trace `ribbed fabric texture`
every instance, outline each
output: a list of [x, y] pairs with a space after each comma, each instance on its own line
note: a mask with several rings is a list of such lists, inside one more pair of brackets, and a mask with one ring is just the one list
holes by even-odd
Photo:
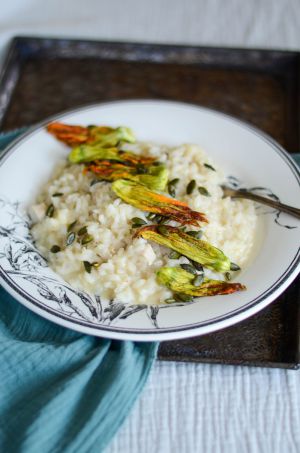
[[[45, 453], [70, 453], [101, 452], [112, 438], [126, 417], [143, 388], [156, 355], [158, 344], [114, 341], [80, 334], [47, 321], [31, 312], [16, 301], [2, 288], [0, 288], [0, 452]], [[19, 135], [23, 131], [15, 131], [7, 134], [0, 134], [0, 150]]]

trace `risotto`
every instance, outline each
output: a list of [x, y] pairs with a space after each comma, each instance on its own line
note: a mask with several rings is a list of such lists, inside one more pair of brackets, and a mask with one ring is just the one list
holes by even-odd
[[[106, 300], [115, 300], [130, 304], [161, 304], [173, 295], [171, 290], [157, 282], [156, 273], [161, 267], [189, 263], [188, 259], [183, 256], [173, 259], [167, 247], [140, 237], [133, 237], [132, 218], [138, 218], [148, 222], [147, 213], [123, 201], [113, 192], [111, 183], [96, 180], [93, 173], [84, 171], [84, 164], [73, 164], [62, 162], [55, 171], [50, 181], [43, 187], [35, 205], [29, 210], [33, 221], [32, 233], [36, 246], [49, 263], [50, 267], [74, 287], [97, 295]], [[222, 250], [229, 259], [241, 267], [246, 266], [254, 241], [257, 221], [253, 203], [245, 200], [234, 200], [223, 198], [220, 186], [224, 181], [224, 174], [218, 166], [199, 146], [192, 144], [185, 144], [175, 147], [139, 142], [124, 145], [122, 149], [141, 155], [154, 157], [167, 167], [169, 181], [176, 179], [176, 199], [187, 203], [191, 209], [204, 213], [208, 221], [200, 226], [203, 233], [202, 239]], [[187, 185], [193, 180], [191, 189], [196, 186], [199, 190], [187, 190]], [[200, 228], [189, 224], [189, 231], [196, 231]], [[49, 209], [56, 215], [45, 215]]]

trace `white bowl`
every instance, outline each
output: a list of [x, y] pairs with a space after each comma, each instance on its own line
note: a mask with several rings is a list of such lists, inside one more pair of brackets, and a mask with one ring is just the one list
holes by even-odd
[[274, 194], [284, 203], [299, 207], [300, 193], [300, 171], [285, 151], [272, 139], [251, 126], [224, 114], [197, 106], [173, 102], [144, 100], [139, 100], [114, 102], [84, 107], [55, 116], [27, 132], [10, 145], [2, 155], [0, 163], [0, 199], [1, 207], [0, 230], [0, 273], [4, 288], [20, 302], [36, 313], [58, 324], [89, 334], [112, 338], [148, 341], [177, 339], [203, 334], [229, 326], [252, 315], [265, 307], [283, 292], [296, 276], [300, 268], [299, 231], [300, 221], [285, 214], [263, 209], [259, 218], [259, 232], [252, 260], [239, 276], [239, 281], [247, 286], [247, 290], [230, 295], [202, 298], [193, 303], [176, 306], [126, 306], [117, 301], [106, 305], [98, 298], [72, 288], [50, 269], [30, 241], [29, 226], [26, 209], [34, 200], [40, 188], [50, 176], [57, 161], [67, 155], [66, 147], [44, 131], [44, 125], [50, 121], [57, 120], [73, 124], [107, 124], [112, 126], [125, 125], [132, 128], [139, 139], [169, 144], [196, 143], [206, 150], [223, 168], [228, 176], [234, 176], [243, 183], [244, 187], [260, 187], [259, 191]]

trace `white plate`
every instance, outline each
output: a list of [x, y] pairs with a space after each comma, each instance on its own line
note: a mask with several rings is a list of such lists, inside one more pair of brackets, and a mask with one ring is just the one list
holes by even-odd
[[230, 295], [203, 298], [193, 303], [180, 306], [151, 307], [125, 306], [117, 301], [110, 305], [105, 305], [95, 297], [76, 290], [68, 285], [49, 268], [32, 245], [28, 236], [28, 221], [25, 216], [26, 208], [32, 203], [40, 188], [50, 176], [56, 161], [67, 154], [66, 147], [44, 131], [44, 125], [51, 120], [58, 120], [72, 124], [107, 124], [112, 126], [125, 125], [131, 127], [139, 139], [171, 144], [178, 144], [187, 142], [199, 144], [223, 167], [228, 176], [238, 177], [245, 187], [260, 187], [259, 191], [272, 193], [278, 196], [282, 202], [299, 207], [300, 193], [300, 171], [285, 151], [274, 141], [256, 129], [238, 120], [221, 113], [191, 105], [164, 101], [137, 100], [113, 102], [89, 106], [58, 115], [30, 130], [8, 147], [0, 162], [0, 199], [1, 207], [0, 230], [0, 269], [3, 286], [19, 301], [31, 310], [52, 321], [84, 333], [113, 338], [149, 341], [182, 338], [207, 333], [234, 324], [256, 313], [275, 299], [295, 278], [300, 268], [299, 233], [300, 222], [292, 217], [269, 210], [261, 210], [259, 235], [255, 253], [250, 264], [239, 276], [239, 281], [247, 286], [247, 290]]

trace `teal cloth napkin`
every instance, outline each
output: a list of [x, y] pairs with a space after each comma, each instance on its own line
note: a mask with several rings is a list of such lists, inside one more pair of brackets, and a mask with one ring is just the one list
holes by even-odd
[[295, 160], [299, 167], [300, 165], [300, 153], [295, 153], [297, 154], [293, 154], [292, 156], [294, 160]]
[[[4, 289], [0, 287], [0, 452], [15, 453], [81, 453], [102, 452], [127, 416], [145, 384], [156, 355], [158, 343], [142, 343], [127, 341], [116, 341], [89, 336], [61, 327], [34, 314], [12, 298]], [[0, 149], [4, 148], [9, 142], [17, 137], [24, 130], [19, 130], [11, 133], [0, 134]]]

